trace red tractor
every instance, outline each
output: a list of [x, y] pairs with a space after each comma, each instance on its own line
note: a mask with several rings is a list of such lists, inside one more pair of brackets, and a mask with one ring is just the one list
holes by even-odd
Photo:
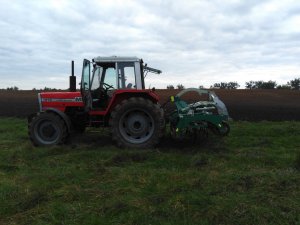
[[[145, 90], [144, 78], [147, 72], [161, 73], [161, 71], [156, 69], [151, 68], [144, 64], [142, 59], [134, 57], [97, 57], [90, 61], [85, 59], [83, 63], [82, 76], [80, 86], [80, 92], [76, 92], [76, 80], [74, 76], [70, 77], [70, 92], [49, 92], [39, 93], [38, 96], [40, 111], [28, 117], [29, 134], [30, 138], [34, 145], [39, 146], [53, 145], [63, 143], [74, 129], [83, 132], [86, 126], [103, 127], [110, 127], [112, 138], [120, 147], [128, 147], [145, 148], [152, 147], [158, 143], [163, 134], [165, 126], [164, 112], [158, 103], [159, 97], [153, 90]], [[72, 73], [74, 71], [72, 63]]]

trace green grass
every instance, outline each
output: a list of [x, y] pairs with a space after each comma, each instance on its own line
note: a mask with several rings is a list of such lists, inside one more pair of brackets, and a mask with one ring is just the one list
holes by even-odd
[[73, 138], [68, 145], [45, 148], [34, 148], [27, 138], [27, 125], [25, 119], [1, 118], [0, 123], [0, 224], [106, 224], [257, 224], [272, 224], [285, 225], [300, 224], [300, 122], [262, 122], [258, 123], [238, 122], [231, 123], [232, 131], [228, 137], [221, 139], [210, 134], [208, 142], [197, 145], [176, 142], [168, 143], [170, 139], [164, 140], [160, 147], [150, 150], [129, 150], [119, 149], [113, 146], [106, 131], [97, 132], [90, 130], [84, 135]]

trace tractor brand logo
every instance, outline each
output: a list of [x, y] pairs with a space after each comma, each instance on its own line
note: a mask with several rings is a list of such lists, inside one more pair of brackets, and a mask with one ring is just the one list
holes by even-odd
[[82, 97], [75, 97], [75, 102], [82, 102]]
[[41, 101], [44, 102], [82, 102], [82, 98], [80, 97], [74, 97], [76, 98], [69, 99], [53, 98], [42, 98]]

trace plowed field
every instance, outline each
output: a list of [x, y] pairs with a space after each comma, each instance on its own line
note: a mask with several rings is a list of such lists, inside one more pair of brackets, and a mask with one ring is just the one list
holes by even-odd
[[[284, 90], [214, 90], [219, 97], [227, 106], [230, 116], [235, 120], [244, 120], [255, 121], [268, 120], [272, 121], [291, 120], [300, 120], [300, 91]], [[38, 111], [37, 92], [33, 91], [0, 91], [0, 116], [25, 117], [31, 113]], [[175, 95], [179, 90], [158, 90], [156, 91], [161, 97], [160, 103], [163, 104], [171, 95]], [[185, 96], [190, 100], [195, 101], [198, 97], [196, 93], [195, 95]]]

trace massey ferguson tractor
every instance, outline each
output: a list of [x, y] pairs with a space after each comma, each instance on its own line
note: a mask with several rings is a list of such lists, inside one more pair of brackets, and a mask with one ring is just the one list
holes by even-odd
[[[158, 144], [165, 131], [166, 124], [169, 123], [171, 136], [176, 138], [188, 135], [207, 135], [207, 130], [210, 129], [221, 136], [229, 133], [229, 126], [226, 122], [228, 114], [225, 106], [214, 93], [206, 90], [188, 89], [170, 98], [171, 102], [175, 103], [176, 109], [166, 117], [164, 110], [158, 102], [160, 97], [152, 90], [146, 90], [144, 79], [148, 72], [160, 74], [161, 71], [147, 66], [142, 59], [134, 57], [96, 57], [91, 61], [84, 59], [80, 87], [80, 92], [76, 92], [76, 80], [74, 76], [74, 65], [72, 61], [72, 75], [70, 79], [70, 92], [46, 92], [38, 94], [39, 112], [28, 117], [28, 130], [29, 136], [34, 145], [39, 146], [54, 145], [64, 143], [70, 134], [74, 131], [83, 132], [87, 126], [98, 127], [110, 127], [112, 139], [119, 147], [150, 148]], [[189, 91], [198, 92], [199, 95], [208, 94], [209, 100], [189, 104], [182, 100], [181, 96]]]

